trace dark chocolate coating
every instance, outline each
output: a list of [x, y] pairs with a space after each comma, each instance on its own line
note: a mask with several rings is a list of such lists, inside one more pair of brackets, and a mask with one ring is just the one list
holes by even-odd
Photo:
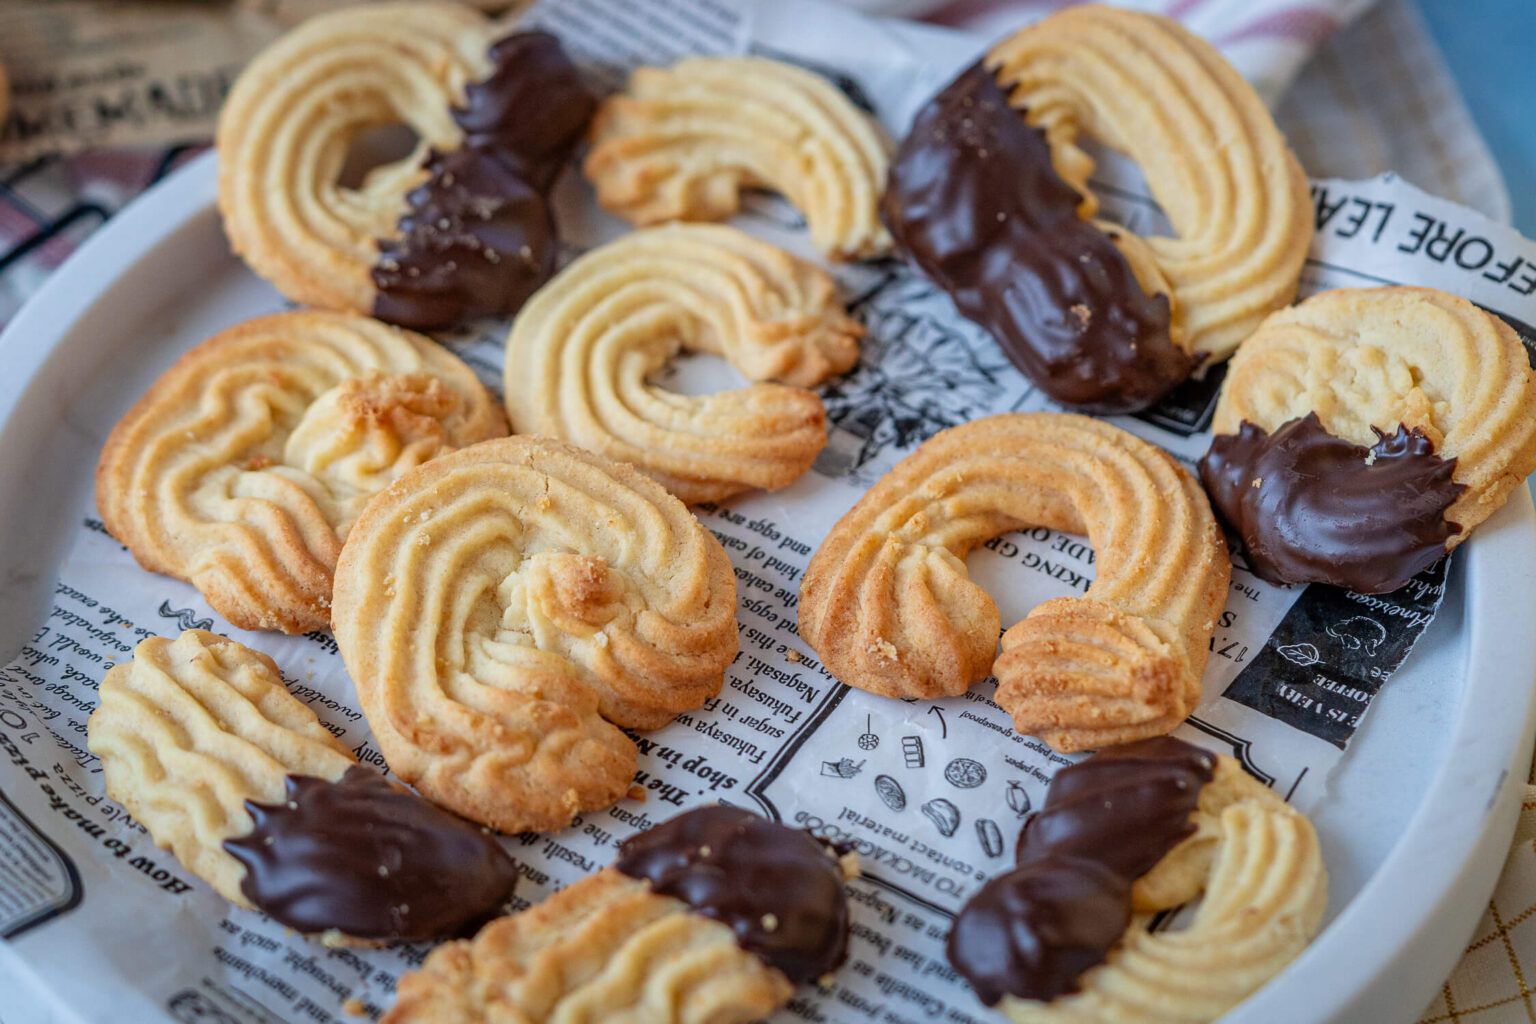
[[1214, 755], [1166, 735], [1102, 751], [1079, 765], [1062, 770], [1053, 779], [1041, 808], [1027, 818], [1019, 834], [1016, 859], [1019, 866], [1051, 856], [1093, 860], [1132, 882], [1152, 869], [1165, 852], [1196, 831], [1188, 816], [1195, 807], [1200, 788], [1213, 777]]
[[1054, 777], [1041, 810], [1028, 817], [1020, 835], [1016, 868], [989, 881], [959, 912], [947, 942], [947, 959], [989, 1006], [1007, 995], [1042, 1001], [1079, 990], [1081, 973], [1104, 961], [1131, 921], [1131, 887], [1181, 841], [1196, 832], [1190, 817], [1197, 807], [1200, 790], [1214, 775], [1215, 756], [1199, 747], [1165, 736], [1111, 748], [1061, 771]]
[[1007, 994], [1045, 1001], [1077, 990], [1081, 973], [1104, 961], [1108, 951], [1122, 936], [1131, 919], [1130, 881], [1090, 860], [1047, 857], [990, 879], [957, 916], [947, 941], [947, 956], [954, 968], [969, 981], [980, 1000], [991, 1007]]
[[1123, 413], [1145, 409], [1189, 376], [1197, 360], [1174, 345], [1169, 334], [1170, 312], [1166, 295], [1146, 295], [1126, 258], [1103, 232], [1077, 215], [1080, 194], [1054, 171], [1045, 136], [1010, 108], [992, 73], [979, 63], [962, 73], [921, 111], [893, 160], [881, 208], [882, 217], [904, 256], [950, 295], [960, 313], [988, 330], [1016, 366], [1053, 399], [1086, 412]]
[[513, 892], [518, 871], [493, 836], [358, 764], [334, 782], [308, 776], [288, 776], [285, 802], [268, 805], [245, 802], [255, 824], [250, 833], [222, 845], [248, 869], [240, 890], [253, 905], [280, 923], [307, 935], [335, 929], [356, 939], [405, 940], [459, 935], [500, 912]]
[[373, 315], [390, 322], [421, 329], [448, 327], [476, 317], [512, 314], [554, 273], [559, 242], [547, 193], [584, 132], [597, 104], [554, 37], [541, 31], [511, 34], [491, 46], [492, 75], [466, 88], [465, 106], [451, 113], [465, 134], [462, 146], [449, 153], [430, 152], [427, 161], [428, 180], [409, 193], [398, 238], [379, 240], [380, 258], [370, 273], [376, 288]]
[[1321, 582], [1368, 594], [1392, 592], [1445, 555], [1447, 541], [1461, 529], [1444, 516], [1466, 487], [1453, 481], [1456, 459], [1440, 459], [1422, 432], [1401, 426], [1392, 437], [1377, 431], [1379, 441], [1369, 449], [1327, 433], [1314, 412], [1286, 423], [1271, 435], [1246, 420], [1235, 435], [1217, 435], [1200, 463], [1200, 476], [1217, 512], [1242, 537], [1254, 573], [1267, 581], [1290, 583]]
[[742, 948], [753, 953], [797, 983], [815, 980], [839, 967], [846, 957], [850, 917], [842, 872], [834, 849], [804, 831], [790, 828], [740, 809], [718, 805], [690, 810], [624, 842], [614, 867], [624, 874], [651, 882], [653, 892], [681, 899], [700, 914], [730, 926]]

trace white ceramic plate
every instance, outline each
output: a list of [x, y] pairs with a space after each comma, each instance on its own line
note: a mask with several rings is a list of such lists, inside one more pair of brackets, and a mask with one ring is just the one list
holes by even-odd
[[[1227, 1018], [1228, 1023], [1415, 1020], [1454, 963], [1484, 906], [1508, 849], [1536, 721], [1536, 650], [1529, 625], [1536, 585], [1536, 519], [1528, 490], [1522, 488], [1456, 557], [1445, 606], [1401, 671], [1381, 693], [1315, 816], [1332, 878], [1331, 922], [1303, 958]], [[71, 523], [56, 510], [72, 507], [88, 491], [101, 442], [119, 415], [182, 350], [223, 327], [276, 306], [273, 293], [229, 255], [215, 209], [216, 165], [210, 154], [131, 204], [61, 268], [0, 337], [0, 655], [7, 660], [41, 620]], [[80, 982], [49, 993], [64, 1020], [90, 1019], [103, 994]], [[126, 1013], [136, 1000], [121, 992]], [[0, 943], [0, 955], [22, 962]]]

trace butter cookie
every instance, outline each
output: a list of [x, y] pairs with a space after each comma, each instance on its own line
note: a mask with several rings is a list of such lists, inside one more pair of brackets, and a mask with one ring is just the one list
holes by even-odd
[[1277, 583], [1325, 582], [1368, 594], [1394, 591], [1462, 541], [1536, 468], [1536, 378], [1519, 337], [1506, 323], [1457, 296], [1423, 287], [1325, 291], [1268, 318], [1233, 359], [1214, 416], [1212, 446], [1201, 462], [1201, 475], [1219, 513], [1242, 536], [1255, 574]]
[[597, 190], [599, 204], [639, 226], [674, 220], [719, 220], [737, 213], [743, 189], [762, 188], [780, 193], [804, 215], [815, 247], [834, 259], [861, 259], [885, 254], [891, 238], [879, 220], [878, 205], [889, 161], [889, 144], [880, 126], [828, 81], [803, 68], [759, 57], [687, 57], [669, 68], [641, 67], [633, 73], [625, 91], [604, 101], [592, 122], [584, 172]]
[[289, 694], [274, 662], [267, 656], [209, 632], [190, 629], [174, 641], [155, 636], [138, 644], [131, 661], [113, 667], [100, 686], [100, 702], [88, 721], [88, 747], [101, 758], [109, 798], [123, 805], [178, 860], [234, 904], [257, 910], [302, 933], [371, 943], [456, 935], [502, 910], [518, 877], [514, 864], [492, 837], [362, 766], [301, 701]]
[[96, 501], [104, 526], [148, 569], [192, 582], [220, 614], [239, 628], [305, 632], [328, 627], [332, 574], [343, 538], [369, 497], [405, 471], [445, 451], [507, 433], [501, 410], [467, 365], [432, 340], [353, 314], [301, 311], [258, 318], [227, 329], [183, 355], [112, 430], [96, 470]]
[[623, 843], [616, 865], [560, 891], [534, 908], [489, 924], [472, 940], [451, 943], [431, 953], [421, 970], [401, 978], [398, 1000], [384, 1024], [462, 1024], [495, 1019], [533, 1024], [580, 1019], [647, 1024], [744, 1024], [764, 1018], [788, 1001], [796, 984], [815, 981], [833, 971], [845, 959], [850, 916], [844, 888], [846, 863], [812, 836], [731, 807], [717, 806], [691, 810]]
[[[1212, 633], [1230, 582], [1230, 564], [1220, 531], [1199, 483], [1165, 452], [1108, 423], [1072, 414], [1028, 413], [993, 416], [939, 432], [893, 468], [835, 525], [811, 560], [801, 588], [799, 630], [834, 677], [849, 685], [887, 696], [924, 699], [959, 694], [991, 673], [998, 679], [996, 698], [1022, 733], [1037, 735], [1060, 751], [1094, 748], [1170, 732], [1197, 704]], [[999, 610], [968, 576], [963, 559], [975, 547], [1000, 534], [1030, 525], [1086, 535], [1095, 548], [1096, 579], [1082, 596], [1047, 600], [1005, 633], [998, 656]]]
[[[806, 388], [855, 364], [863, 328], [844, 313], [829, 274], [729, 226], [676, 224], [629, 233], [574, 260], [532, 298], [517, 317], [506, 346], [505, 400], [514, 431], [561, 438], [606, 456], [638, 466], [686, 502], [715, 501], [750, 488], [780, 489], [801, 476], [826, 444], [826, 414], [820, 398]], [[751, 381], [780, 380], [700, 397], [678, 395], [648, 381], [680, 349], [719, 354]]]
[[468, 817], [508, 832], [564, 828], [578, 812], [612, 805], [625, 795], [636, 771], [636, 746], [619, 728], [655, 729], [717, 694], [737, 649], [734, 570], [720, 544], [674, 496], [633, 468], [553, 440], [513, 436], [476, 445], [424, 464], [378, 494], [354, 525], [337, 567], [333, 622], [337, 641], [380, 749], [392, 770], [431, 799]]
[[[583, 133], [596, 104], [554, 37], [537, 31], [496, 38], [493, 23], [471, 8], [452, 3], [386, 2], [350, 6], [314, 17], [284, 35], [256, 56], [238, 76], [219, 116], [216, 144], [220, 157], [219, 205], [232, 247], [259, 274], [296, 302], [363, 313], [406, 326], [439, 329], [479, 316], [511, 314], [554, 271], [559, 242], [546, 194]], [[411, 152], [348, 181], [349, 154], [372, 134], [405, 126], [417, 141]]]
[[[1107, 750], [1057, 773], [1041, 810], [1027, 819], [1019, 838], [1016, 867], [986, 883], [958, 914], [947, 943], [948, 960], [986, 1002], [1021, 1024], [1182, 1023], [1214, 1021], [1268, 981], [1305, 948], [1321, 924], [1327, 898], [1327, 876], [1314, 830], [1306, 818], [1244, 772], [1236, 761], [1166, 736]], [[1153, 915], [1203, 895], [1186, 927], [1154, 932], [1148, 929]]]
[[[923, 108], [894, 158], [882, 210], [900, 251], [955, 300], [960, 313], [986, 327], [1021, 371], [1056, 400], [1087, 412], [1129, 412], [1145, 408], [1186, 378], [1198, 364], [1227, 357], [1266, 314], [1291, 302], [1313, 233], [1308, 180], [1258, 96], [1213, 48], [1166, 17], [1084, 4], [1062, 10], [1002, 41]], [[1096, 164], [1078, 143], [1087, 136], [1135, 161], [1172, 226], [1173, 235], [1141, 238], [1127, 229], [1093, 220], [1098, 201], [1087, 181]]]

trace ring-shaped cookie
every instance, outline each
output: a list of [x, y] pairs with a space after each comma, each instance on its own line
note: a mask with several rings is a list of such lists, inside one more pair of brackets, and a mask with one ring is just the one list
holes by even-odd
[[[551, 35], [524, 32], [496, 41], [494, 24], [468, 6], [450, 3], [388, 2], [353, 6], [311, 18], [263, 50], [242, 70], [221, 110], [216, 136], [220, 160], [219, 204], [231, 245], [254, 270], [295, 302], [365, 313], [412, 327], [445, 327], [475, 316], [511, 313], [554, 269], [557, 239], [544, 194], [580, 136], [595, 104]], [[403, 124], [419, 139], [410, 155], [374, 168], [356, 186], [340, 182], [353, 143], [370, 131]]]
[[394, 772], [436, 802], [506, 832], [563, 828], [579, 812], [609, 806], [627, 793], [636, 768], [636, 746], [619, 728], [656, 728], [717, 693], [737, 649], [735, 577], [723, 547], [678, 500], [637, 470], [556, 441], [516, 436], [473, 446], [423, 465], [375, 497], [354, 525], [337, 568], [333, 621], [336, 639], [380, 749]]
[[507, 433], [497, 401], [463, 362], [433, 340], [354, 314], [300, 311], [261, 317], [227, 329], [183, 355], [118, 423], [109, 436], [96, 471], [96, 503], [106, 529], [130, 549], [143, 568], [189, 581], [201, 591], [216, 611], [240, 628], [305, 632], [329, 626], [332, 572], [348, 529], [371, 495], [410, 468], [443, 452]]
[[1432, 289], [1395, 287], [1322, 292], [1267, 319], [1233, 359], [1214, 415], [1214, 441], [1200, 468], [1217, 510], [1243, 537], [1256, 573], [1287, 582], [1328, 582], [1366, 592], [1392, 591], [1468, 537], [1536, 467], [1536, 379], [1525, 349], [1511, 327], [1464, 299]]
[[688, 57], [667, 68], [641, 67], [632, 74], [625, 92], [606, 99], [593, 119], [584, 171], [597, 190], [600, 205], [635, 224], [648, 225], [669, 220], [720, 220], [736, 213], [744, 188], [764, 188], [779, 192], [805, 216], [815, 246], [833, 259], [860, 259], [887, 253], [891, 238], [879, 219], [878, 206], [889, 159], [889, 143], [879, 125], [827, 80], [801, 68], [760, 57]]
[[[808, 387], [855, 364], [863, 328], [844, 313], [829, 274], [729, 226], [675, 224], [631, 233], [578, 257], [537, 293], [518, 315], [506, 345], [505, 400], [514, 431], [556, 437], [641, 468], [686, 502], [714, 501], [753, 487], [777, 489], [803, 475], [827, 441], [823, 402]], [[678, 395], [647, 382], [679, 349], [719, 354], [752, 381], [778, 380], [700, 397]]]
[[[834, 526], [807, 568], [800, 596], [800, 631], [836, 679], [884, 696], [929, 698], [959, 694], [990, 673], [998, 678], [997, 700], [1020, 730], [1067, 752], [1170, 732], [1198, 703], [1210, 638], [1231, 578], [1226, 548], [1205, 496], [1195, 479], [1162, 450], [1102, 421], [1065, 413], [996, 415], [942, 431], [894, 467]], [[963, 559], [973, 548], [1002, 533], [1031, 525], [1086, 535], [1095, 548], [1096, 579], [1082, 596], [1047, 600], [1003, 635], [1001, 656], [996, 655], [1000, 616], [993, 599], [969, 579]]]
[[[1109, 750], [1058, 773], [1041, 811], [1027, 821], [1020, 837], [1017, 868], [989, 881], [959, 914], [948, 944], [949, 960], [979, 991], [1017, 1024], [1185, 1024], [1214, 1021], [1268, 981], [1305, 948], [1321, 923], [1327, 900], [1327, 876], [1312, 823], [1251, 777], [1230, 757], [1213, 755], [1169, 737]], [[1150, 931], [1153, 915], [1204, 895], [1186, 926]]]
[[1184, 350], [1218, 360], [1228, 357], [1268, 313], [1291, 302], [1314, 229], [1308, 179], [1258, 94], [1212, 46], [1167, 17], [1088, 4], [1064, 9], [996, 44], [985, 59], [1017, 110], [1046, 135], [1056, 171], [1083, 195], [1078, 214], [1091, 219], [1098, 203], [1087, 182], [1095, 163], [1076, 143], [1084, 135], [1128, 156], [1141, 168], [1150, 191], [1171, 222], [1175, 235], [1139, 238], [1122, 227], [1110, 230], [1133, 264], [1151, 264], [1137, 276], [1157, 280], [1172, 302], [1172, 338]]

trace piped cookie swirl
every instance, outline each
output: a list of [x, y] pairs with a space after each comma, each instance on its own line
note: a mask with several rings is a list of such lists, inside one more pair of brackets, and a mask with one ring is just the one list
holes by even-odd
[[737, 649], [735, 582], [726, 552], [675, 497], [636, 470], [560, 442], [518, 436], [479, 444], [426, 464], [376, 496], [354, 526], [338, 565], [333, 621], [336, 639], [380, 749], [394, 772], [433, 800], [466, 816], [507, 832], [565, 827], [578, 812], [610, 806], [626, 795], [636, 771], [636, 745], [620, 728], [655, 729], [717, 694]]
[[1367, 594], [1392, 591], [1438, 560], [1502, 505], [1510, 493], [1536, 466], [1536, 374], [1517, 335], [1509, 326], [1464, 299], [1431, 289], [1398, 287], [1324, 292], [1268, 318], [1233, 360], [1214, 417], [1212, 446], [1201, 462], [1202, 478], [1218, 511], [1243, 539], [1253, 571], [1272, 582], [1328, 582]]
[[[997, 702], [1012, 715], [1018, 731], [1039, 736], [1058, 750], [1088, 749], [1169, 732], [1187, 716], [1199, 700], [1210, 638], [1230, 581], [1230, 565], [1217, 523], [1196, 480], [1165, 452], [1108, 423], [1072, 414], [1036, 413], [992, 416], [942, 431], [892, 468], [832, 529], [807, 568], [800, 596], [799, 630], [839, 681], [880, 695], [923, 699], [959, 694], [991, 673], [998, 679]], [[1097, 578], [1082, 596], [1046, 600], [1004, 633], [998, 655], [999, 612], [994, 601], [968, 577], [964, 559], [973, 548], [1009, 530], [1038, 525], [1088, 536], [1096, 551]]]
[[631, 1024], [743, 1024], [765, 1018], [789, 1001], [796, 985], [825, 978], [845, 960], [851, 917], [843, 882], [854, 872], [850, 859], [808, 834], [730, 806], [713, 806], [688, 811], [622, 843], [615, 865], [565, 888], [536, 907], [488, 924], [473, 940], [448, 944], [433, 952], [421, 969], [401, 978], [398, 1000], [385, 1024], [435, 1024], [491, 1020], [527, 1022], [625, 1021]]
[[162, 846], [234, 904], [257, 910], [306, 935], [332, 934], [367, 943], [456, 935], [497, 913], [511, 896], [517, 869], [492, 837], [360, 765], [305, 705], [288, 692], [272, 659], [224, 637], [193, 629], [173, 640], [155, 637], [138, 644], [132, 661], [113, 667], [100, 686], [100, 702], [88, 722], [88, 746], [102, 761], [108, 795], [128, 809]]
[[[493, 24], [468, 7], [444, 3], [378, 3], [347, 8], [312, 18], [264, 50], [243, 70], [221, 112], [216, 140], [221, 159], [219, 204], [232, 247], [291, 300], [359, 312], [418, 329], [448, 327], [474, 317], [511, 314], [554, 271], [558, 238], [546, 194], [586, 127], [596, 103], [552, 35], [530, 31], [495, 40]], [[341, 177], [354, 141], [373, 130], [399, 124], [408, 125], [419, 141], [410, 156], [374, 168], [356, 185], [342, 185]]]
[[262, 317], [230, 327], [182, 355], [114, 427], [96, 470], [96, 500], [104, 525], [145, 568], [189, 581], [202, 592], [214, 609], [239, 628], [305, 632], [329, 626], [332, 575], [345, 536], [368, 500], [403, 473], [445, 452], [506, 433], [505, 420], [494, 398], [455, 355], [428, 338], [350, 313], [299, 311]]
[[[1148, 407], [1202, 363], [1227, 357], [1265, 315], [1291, 301], [1312, 235], [1312, 217], [1306, 178], [1258, 96], [1211, 46], [1164, 17], [1085, 4], [1058, 12], [1000, 42], [923, 109], [895, 158], [882, 212], [901, 252], [954, 298], [962, 314], [986, 327], [1021, 371], [1059, 402], [1088, 412], [1129, 412]], [[1094, 220], [1098, 202], [1088, 182], [1095, 163], [1078, 142], [1087, 136], [1135, 160], [1173, 228], [1173, 235], [1146, 237]]]
[[[844, 312], [829, 274], [728, 225], [673, 224], [629, 233], [576, 259], [535, 295], [518, 317], [506, 345], [505, 401], [515, 431], [556, 437], [639, 467], [687, 502], [714, 501], [754, 487], [777, 489], [803, 475], [827, 441], [827, 423], [822, 400], [808, 387], [853, 366], [864, 329]], [[754, 384], [706, 396], [685, 396], [662, 388], [650, 379], [683, 349], [720, 355]]]
[[[1327, 878], [1314, 831], [1308, 820], [1242, 771], [1238, 763], [1168, 736], [1110, 749], [1057, 773], [1041, 810], [1027, 819], [1019, 837], [1016, 868], [989, 881], [961, 910], [947, 942], [948, 959], [982, 999], [1022, 1024], [1094, 1024], [1131, 1020], [1148, 1024], [1213, 1021], [1262, 985], [1302, 951], [1318, 929], [1326, 905]], [[1150, 932], [1150, 915], [1204, 895], [1186, 927]]]

